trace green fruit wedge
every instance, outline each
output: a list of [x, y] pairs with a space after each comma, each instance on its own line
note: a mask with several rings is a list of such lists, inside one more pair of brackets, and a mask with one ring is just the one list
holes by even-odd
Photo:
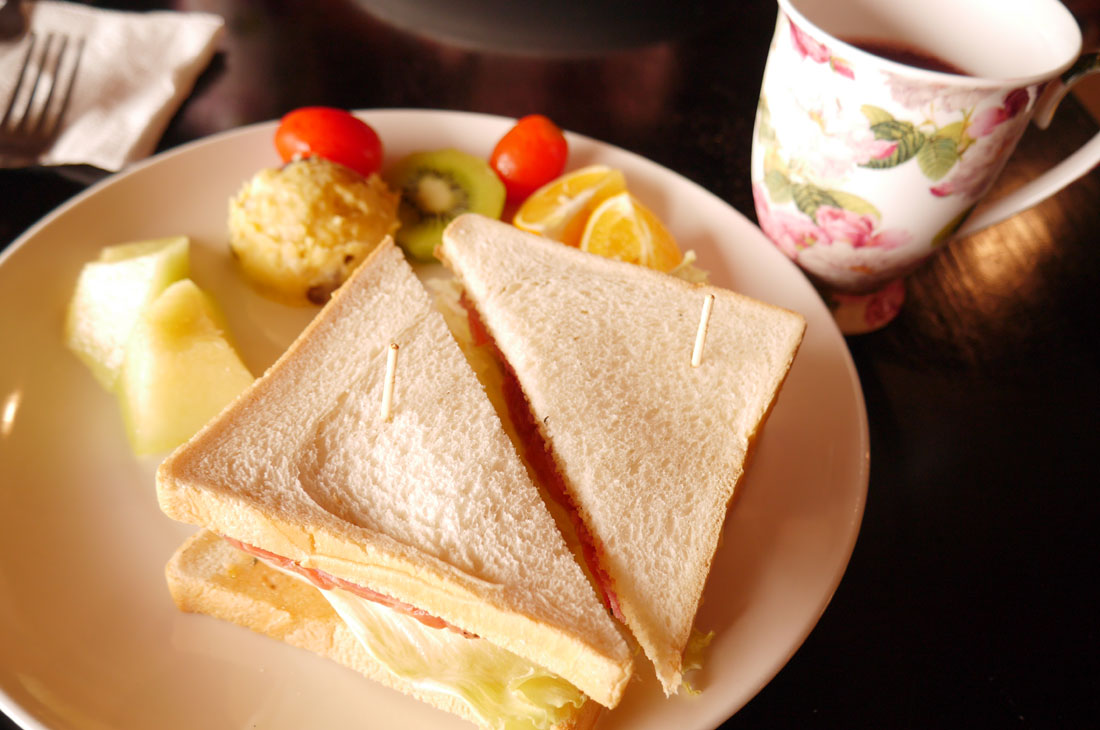
[[67, 313], [64, 332], [65, 343], [91, 370], [98, 382], [107, 390], [113, 390], [121, 367], [127, 341], [143, 309], [170, 284], [187, 276], [189, 269], [188, 238], [181, 236], [111, 246], [102, 250], [98, 259], [85, 265], [80, 274]]
[[128, 342], [117, 388], [118, 397], [131, 446], [135, 454], [142, 455], [167, 451], [186, 441], [249, 385], [254, 380], [230, 341], [224, 317], [213, 299], [187, 278], [170, 285], [148, 306], [139, 319]]

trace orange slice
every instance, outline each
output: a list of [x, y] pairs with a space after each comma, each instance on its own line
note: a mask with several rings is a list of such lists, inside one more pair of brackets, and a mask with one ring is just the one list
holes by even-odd
[[564, 242], [573, 246], [578, 246], [587, 220], [594, 209], [607, 198], [626, 190], [625, 178], [619, 170], [602, 165], [593, 165], [565, 174], [532, 193], [519, 208], [513, 219], [513, 224], [520, 229]]
[[583, 232], [580, 246], [582, 250], [668, 272], [682, 261], [682, 254], [675, 240], [655, 214], [643, 205], [627, 191], [605, 199], [592, 213]]

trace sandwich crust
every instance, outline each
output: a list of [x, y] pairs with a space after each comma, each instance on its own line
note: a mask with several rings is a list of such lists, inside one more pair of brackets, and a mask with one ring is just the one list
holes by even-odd
[[[631, 652], [570, 553], [469, 366], [400, 250], [387, 241], [374, 252], [270, 370], [204, 429], [161, 464], [156, 477], [160, 508], [172, 518], [201, 526], [412, 605], [555, 672], [604, 705], [617, 705], [632, 672]], [[389, 343], [400, 345], [391, 419], [378, 415]]]

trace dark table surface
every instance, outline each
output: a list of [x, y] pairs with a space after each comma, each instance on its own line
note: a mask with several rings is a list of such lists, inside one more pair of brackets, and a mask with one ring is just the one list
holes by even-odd
[[[845, 577], [820, 623], [777, 678], [722, 727], [1083, 727], [1100, 718], [1100, 561], [1098, 477], [1097, 293], [1100, 289], [1100, 173], [1095, 171], [1029, 212], [953, 244], [909, 279], [907, 304], [899, 318], [883, 331], [847, 339], [866, 395], [872, 452], [869, 494], [862, 530]], [[221, 50], [165, 133], [160, 149], [310, 104], [363, 108], [413, 107], [472, 110], [510, 116], [542, 111], [567, 128], [635, 151], [696, 181], [754, 220], [748, 174], [753, 115], [775, 11], [772, 2], [636, 3], [633, 13], [608, 0], [579, 15], [541, 17], [525, 3], [521, 13], [492, 2], [413, 4], [430, 10], [419, 16], [397, 2], [179, 0], [162, 6], [219, 12], [228, 22]], [[86, 183], [50, 170], [5, 170], [0, 174], [0, 246], [8, 244], [33, 222], [82, 189]], [[1013, 189], [1077, 147], [1097, 130], [1097, 124], [1071, 96], [1048, 131], [1029, 130], [993, 195]], [[498, 27], [479, 38], [484, 22], [468, 23], [479, 4]], [[465, 41], [424, 36], [437, 31], [467, 34]], [[110, 7], [142, 7], [153, 3], [99, 2]]]

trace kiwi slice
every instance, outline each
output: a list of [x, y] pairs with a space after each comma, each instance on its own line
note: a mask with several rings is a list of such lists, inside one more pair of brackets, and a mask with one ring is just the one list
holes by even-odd
[[485, 160], [455, 149], [443, 149], [412, 154], [402, 159], [384, 176], [387, 183], [401, 195], [398, 213], [401, 225], [395, 235], [396, 240], [410, 256], [423, 261], [432, 260], [435, 247], [440, 244], [443, 230], [452, 219], [463, 213], [472, 212], [495, 218], [500, 218], [505, 200], [505, 187]]

